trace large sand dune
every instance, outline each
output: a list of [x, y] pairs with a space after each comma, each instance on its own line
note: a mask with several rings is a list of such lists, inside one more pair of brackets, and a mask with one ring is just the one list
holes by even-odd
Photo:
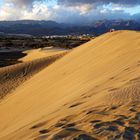
[[60, 59], [37, 74], [20, 86], [11, 94], [0, 103], [0, 140], [50, 140], [48, 139], [57, 140], [92, 140], [97, 139], [102, 140], [106, 139], [111, 140], [123, 139], [127, 140], [140, 139], [140, 128], [139, 124], [140, 120], [140, 45], [140, 33], [131, 31], [116, 31], [118, 32], [108, 33], [103, 35], [75, 49]]

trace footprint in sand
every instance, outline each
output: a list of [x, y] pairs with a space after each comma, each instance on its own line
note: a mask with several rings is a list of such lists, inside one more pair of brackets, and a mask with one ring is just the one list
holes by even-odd
[[70, 106], [69, 108], [73, 108], [78, 106], [82, 104], [81, 102], [77, 103], [76, 103]]
[[109, 109], [114, 110], [116, 109], [120, 106], [114, 105]]
[[140, 140], [140, 130], [139, 128], [137, 135], [137, 139]]
[[126, 140], [133, 140], [135, 137], [135, 129], [132, 127], [126, 127], [123, 134], [123, 139]]
[[136, 112], [136, 109], [133, 107], [132, 106], [129, 110], [129, 111], [134, 112]]
[[138, 112], [137, 114], [136, 112], [135, 119], [136, 119], [140, 121], [140, 112]]
[[110, 92], [118, 90], [120, 88], [111, 88], [113, 89], [109, 89], [108, 92]]
[[92, 111], [91, 108], [88, 112], [87, 111], [86, 109], [84, 112], [87, 112], [86, 114], [87, 115], [92, 114], [97, 112], [97, 110], [93, 109]]
[[62, 127], [66, 124], [63, 122], [59, 122], [55, 124], [55, 127]]
[[136, 82], [136, 83], [140, 81], [140, 77], [138, 77], [133, 79], [132, 79], [128, 82]]
[[116, 115], [115, 116], [120, 118], [118, 119], [126, 120], [130, 118], [124, 115]]
[[100, 122], [93, 124], [93, 126], [96, 130], [97, 129], [101, 128], [105, 126], [105, 127], [111, 125], [111, 122]]
[[46, 125], [47, 122], [41, 122], [37, 124], [36, 124], [29, 129], [35, 129], [43, 126]]
[[90, 136], [86, 134], [80, 134], [80, 135], [73, 139], [74, 140], [97, 140], [97, 139]]
[[88, 111], [86, 114], [88, 115], [94, 113], [94, 111], [90, 110], [92, 111]]
[[130, 69], [130, 67], [129, 67], [125, 69], [123, 70], [126, 71]]
[[120, 131], [119, 132], [119, 127], [113, 122], [108, 122], [110, 121], [106, 122], [102, 122], [97, 120], [98, 121], [92, 121], [93, 127], [93, 133], [96, 135], [101, 136], [105, 135], [104, 136], [114, 137], [112, 138], [119, 137]]
[[43, 129], [38, 132], [41, 134], [45, 134], [49, 132], [49, 130], [47, 129]]
[[42, 135], [44, 136], [39, 136], [34, 139], [35, 140], [46, 140], [48, 136], [46, 135]]
[[115, 119], [117, 120], [113, 120], [112, 123], [117, 125], [124, 126], [125, 123], [124, 123], [122, 119]]
[[67, 124], [61, 128], [66, 128], [75, 127], [76, 124], [74, 123], [71, 123]]
[[62, 130], [53, 136], [52, 140], [59, 140], [68, 139], [69, 136], [73, 136], [72, 135], [77, 133], [81, 131], [77, 129], [73, 127], [74, 128], [66, 128]]

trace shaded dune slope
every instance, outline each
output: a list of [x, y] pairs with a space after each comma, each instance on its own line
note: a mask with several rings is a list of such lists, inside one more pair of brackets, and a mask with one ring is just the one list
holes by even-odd
[[67, 53], [62, 53], [60, 54], [59, 54], [47, 57], [41, 58], [34, 60], [18, 64], [10, 66], [5, 67], [0, 69], [0, 99], [2, 99], [4, 97], [13, 90], [14, 90], [20, 85], [35, 74], [37, 73], [47, 66], [51, 64], [59, 58], [60, 58], [66, 54]]
[[140, 119], [140, 103], [139, 105], [140, 94], [140, 33], [131, 31], [116, 31], [118, 32], [108, 33], [103, 35], [73, 50], [55, 63], [44, 69], [15, 90], [11, 95], [0, 104], [0, 112], [2, 116], [0, 119], [0, 140], [12, 140], [61, 140], [65, 139], [70, 140], [92, 140], [99, 139], [107, 140], [126, 139], [124, 140], [133, 139], [140, 139], [139, 123]]

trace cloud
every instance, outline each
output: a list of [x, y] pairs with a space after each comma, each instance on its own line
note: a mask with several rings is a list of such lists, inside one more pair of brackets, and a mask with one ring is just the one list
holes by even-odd
[[117, 12], [118, 11], [121, 9], [123, 9], [127, 7], [127, 8], [132, 7], [130, 8], [140, 5], [140, 0], [58, 0], [58, 5], [64, 6], [68, 8], [73, 8], [75, 10], [79, 11], [81, 15], [85, 14], [93, 10], [93, 9], [96, 10], [101, 9], [102, 13], [104, 11], [105, 13], [106, 9], [103, 7], [107, 6], [109, 6], [113, 9], [112, 10], [110, 9], [112, 12], [113, 10]]
[[63, 7], [60, 5], [58, 5], [54, 8], [53, 13], [55, 13], [54, 19], [59, 22], [64, 22], [77, 24], [81, 23], [79, 24], [85, 24], [92, 23], [96, 20], [109, 19], [130, 19], [131, 17], [129, 13], [123, 12], [125, 11], [121, 8], [116, 8], [116, 7], [113, 9], [109, 9], [105, 7], [96, 8], [92, 8], [90, 11], [82, 13], [78, 10], [80, 9], [73, 10], [76, 8], [74, 7], [70, 6], [70, 7], [63, 6]]
[[4, 4], [0, 9], [0, 18], [1, 20], [12, 19], [12, 17], [14, 21], [14, 19], [18, 19], [21, 14], [19, 10], [19, 12], [16, 11], [18, 10], [14, 8], [13, 5], [12, 5], [8, 3]]
[[49, 9], [46, 3], [39, 1], [27, 0], [29, 1], [25, 0], [26, 1], [20, 0], [6, 0], [3, 6], [1, 6], [0, 11], [0, 20], [19, 20], [26, 19], [41, 20], [45, 20], [43, 19], [49, 20], [51, 16], [52, 18], [52, 13]]
[[[15, 5], [13, 6], [23, 7], [27, 7], [25, 8], [29, 7], [27, 8], [31, 7], [36, 0], [5, 0], [5, 3], [9, 3]], [[43, 0], [38, 0], [36, 1], [40, 2]]]
[[139, 5], [140, 4], [140, 0], [58, 0], [59, 5], [60, 4], [68, 5], [72, 5], [87, 4], [93, 4], [97, 6], [102, 5], [106, 5], [111, 3], [116, 4], [127, 6], [128, 5], [132, 5], [130, 6], [134, 5], [132, 6], [137, 5]]
[[78, 5], [73, 7], [74, 10], [78, 10], [79, 11], [81, 15], [85, 14], [89, 11], [93, 9], [93, 6], [89, 4], [85, 4], [81, 5]]
[[[85, 24], [86, 23], [93, 22], [94, 20], [105, 19], [116, 19], [120, 18], [124, 19], [128, 19], [132, 18], [131, 14], [126, 11], [124, 7], [130, 8], [129, 7], [133, 8], [133, 6], [138, 5], [140, 4], [140, 0], [112, 0], [57, 0], [57, 4], [56, 1], [54, 4], [48, 5], [48, 2], [51, 3], [51, 0], [4, 0], [4, 4], [0, 7], [0, 20], [19, 20], [23, 19], [44, 20], [55, 20], [59, 22], [77, 23], [81, 23]], [[135, 15], [135, 17], [139, 17], [137, 16]]]

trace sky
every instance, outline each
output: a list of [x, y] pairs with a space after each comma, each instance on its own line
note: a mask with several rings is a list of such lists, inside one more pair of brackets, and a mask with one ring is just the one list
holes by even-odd
[[22, 20], [26, 19], [35, 20], [52, 20], [63, 23], [87, 23], [95, 21], [93, 20], [112, 19], [140, 19], [140, 0], [0, 0], [0, 20]]

